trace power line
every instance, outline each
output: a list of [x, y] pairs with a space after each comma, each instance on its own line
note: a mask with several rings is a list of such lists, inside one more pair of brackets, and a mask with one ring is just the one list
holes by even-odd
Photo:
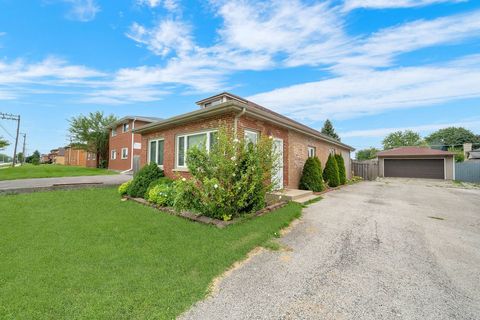
[[[20, 115], [16, 115], [7, 113], [4, 113], [0, 112], [0, 119], [10, 120], [17, 121], [16, 135], [15, 140], [14, 148], [13, 161], [12, 165], [14, 168], [17, 160], [16, 158], [18, 142], [20, 125]], [[8, 134], [8, 131], [2, 126], [2, 127]]]
[[0, 126], [12, 139], [16, 139], [15, 138], [0, 122]]

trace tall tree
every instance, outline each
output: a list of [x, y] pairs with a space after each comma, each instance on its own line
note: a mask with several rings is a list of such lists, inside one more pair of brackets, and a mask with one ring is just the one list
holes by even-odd
[[394, 132], [386, 136], [382, 142], [383, 146], [385, 150], [391, 149], [404, 146], [422, 146], [426, 145], [418, 133], [410, 130], [405, 130], [404, 132], [400, 131]]
[[3, 139], [4, 138], [0, 136], [0, 150], [2, 150], [10, 144], [7, 140]]
[[321, 131], [322, 133], [331, 137], [339, 141], [341, 140], [337, 133], [336, 133], [334, 128], [330, 120], [328, 118], [325, 122], [323, 127]]
[[436, 147], [440, 147], [443, 149], [448, 149], [448, 147], [462, 147], [463, 143], [480, 143], [480, 138], [471, 131], [462, 127], [449, 127], [447, 128], [441, 129], [434, 132], [425, 138], [425, 141], [430, 145]]
[[73, 143], [77, 145], [83, 145], [87, 151], [95, 153], [97, 156], [97, 165], [101, 167], [103, 163], [108, 160], [108, 149], [109, 135], [106, 126], [117, 120], [117, 118], [113, 115], [106, 116], [101, 112], [97, 111], [89, 114], [88, 116], [80, 115], [76, 117], [72, 117], [69, 121], [70, 125], [69, 131], [73, 140]]
[[357, 151], [356, 156], [356, 160], [361, 161], [373, 159], [377, 157], [377, 153], [381, 150], [376, 149], [378, 148], [371, 147], [370, 148], [359, 150]]

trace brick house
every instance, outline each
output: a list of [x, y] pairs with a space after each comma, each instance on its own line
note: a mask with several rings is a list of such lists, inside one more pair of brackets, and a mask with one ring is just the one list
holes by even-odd
[[126, 116], [107, 126], [109, 133], [109, 163], [108, 168], [112, 170], [125, 171], [133, 170], [134, 162], [135, 157], [139, 158], [141, 154], [142, 142], [141, 135], [132, 131], [136, 128], [161, 120], [161, 118], [133, 116]]
[[64, 164], [68, 166], [75, 166], [90, 167], [94, 168], [98, 166], [97, 165], [96, 153], [89, 152], [81, 148], [73, 146], [66, 146], [64, 149]]
[[187, 150], [190, 146], [205, 142], [208, 149], [213, 135], [220, 125], [225, 125], [233, 130], [238, 137], [244, 137], [252, 141], [256, 140], [262, 135], [272, 136], [275, 144], [280, 153], [280, 169], [274, 174], [278, 182], [277, 189], [288, 188], [298, 188], [299, 182], [304, 164], [307, 158], [315, 155], [319, 157], [324, 166], [330, 153], [338, 153], [344, 156], [348, 179], [351, 175], [350, 162], [350, 153], [353, 148], [300, 123], [238, 96], [225, 92], [197, 102], [201, 110], [195, 111], [145, 125], [141, 128], [135, 129], [135, 133], [141, 134], [140, 166], [153, 161], [158, 163], [168, 177], [188, 176], [188, 169], [186, 163], [186, 156]]

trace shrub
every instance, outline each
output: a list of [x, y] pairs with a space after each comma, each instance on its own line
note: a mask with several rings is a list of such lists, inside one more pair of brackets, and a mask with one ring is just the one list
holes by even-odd
[[275, 157], [272, 146], [272, 139], [262, 137], [256, 145], [234, 138], [233, 134], [224, 128], [220, 128], [217, 138], [209, 153], [202, 147], [196, 147], [189, 149], [187, 156], [187, 163], [192, 179], [180, 179], [175, 182], [175, 206], [176, 210], [185, 209], [193, 210], [209, 217], [228, 220], [234, 217], [259, 210], [265, 206], [265, 194], [272, 189], [271, 173], [275, 165]]
[[155, 180], [150, 183], [147, 189], [147, 193], [148, 191], [148, 190], [156, 186], [157, 185], [161, 184], [162, 185], [167, 185], [171, 186], [173, 184], [173, 180], [167, 177], [161, 177]]
[[147, 190], [146, 195], [146, 200], [152, 203], [156, 204], [160, 206], [173, 206], [174, 200], [174, 190], [172, 184], [162, 183], [158, 183]]
[[315, 192], [323, 191], [324, 185], [322, 175], [321, 165], [320, 160], [316, 157], [309, 157], [306, 161], [303, 169], [301, 179], [300, 178], [299, 188], [303, 190], [311, 190]]
[[130, 180], [122, 184], [118, 187], [118, 193], [122, 196], [127, 194], [128, 189], [130, 186], [132, 182], [132, 180]]
[[164, 176], [163, 171], [159, 169], [156, 163], [153, 162], [143, 167], [135, 176], [133, 180], [127, 191], [128, 195], [132, 197], [138, 197], [143, 198], [150, 184], [154, 181]]
[[346, 170], [344, 160], [342, 155], [340, 154], [336, 154], [335, 157], [335, 159], [337, 163], [339, 175], [339, 183], [342, 185], [346, 184], [347, 179], [346, 176]]
[[335, 158], [336, 157], [331, 154], [329, 156], [323, 172], [323, 177], [324, 179], [330, 187], [337, 187], [340, 183], [338, 166], [336, 162]]

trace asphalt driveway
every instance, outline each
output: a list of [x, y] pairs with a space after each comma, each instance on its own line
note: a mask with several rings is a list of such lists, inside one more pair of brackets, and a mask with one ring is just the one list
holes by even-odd
[[480, 319], [480, 190], [455, 188], [441, 181], [393, 179], [376, 182], [363, 182], [325, 195], [325, 199], [305, 209], [303, 219], [280, 241], [286, 248], [277, 252], [263, 251], [226, 277], [218, 286], [218, 291], [183, 315], [183, 319]]

